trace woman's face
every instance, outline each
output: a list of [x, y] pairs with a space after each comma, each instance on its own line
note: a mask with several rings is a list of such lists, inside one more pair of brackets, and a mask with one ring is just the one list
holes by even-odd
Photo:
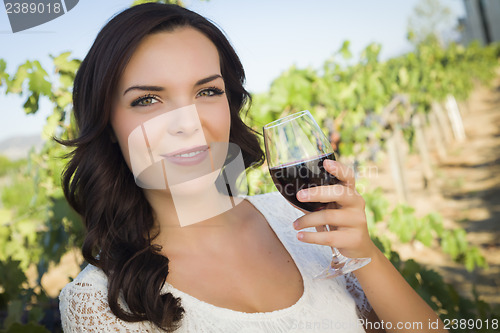
[[[116, 90], [114, 106], [111, 117], [111, 125], [125, 159], [129, 167], [145, 188], [162, 188], [168, 183], [187, 181], [215, 170], [214, 159], [218, 160], [216, 147], [228, 142], [230, 129], [230, 113], [220, 66], [219, 55], [216, 47], [207, 37], [194, 28], [183, 27], [167, 32], [160, 32], [146, 37], [140, 44], [127, 65]], [[164, 184], [156, 187], [158, 183]]]

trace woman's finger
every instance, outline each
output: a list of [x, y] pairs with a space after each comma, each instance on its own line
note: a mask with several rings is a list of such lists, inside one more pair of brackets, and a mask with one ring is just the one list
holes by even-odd
[[328, 225], [330, 226], [330, 230], [334, 230], [336, 228], [348, 227], [352, 228], [362, 226], [366, 224], [365, 214], [364, 211], [345, 208], [343, 209], [328, 209], [304, 215], [294, 221], [293, 225], [295, 230], [301, 230], [305, 228], [316, 227], [318, 231], [322, 232], [324, 231], [323, 226]]
[[361, 233], [357, 232], [347, 229], [340, 229], [332, 231], [324, 232], [312, 232], [302, 231], [297, 234], [297, 239], [301, 241], [306, 243], [329, 246], [335, 247], [341, 249], [347, 247], [352, 247], [356, 245], [360, 242]]
[[343, 164], [337, 161], [327, 159], [323, 161], [323, 165], [326, 171], [333, 175], [342, 182], [342, 184], [350, 188], [355, 189], [355, 174], [354, 169]]
[[300, 190], [297, 194], [297, 199], [302, 202], [319, 202], [326, 203], [335, 202], [343, 207], [354, 206], [359, 206], [364, 208], [364, 201], [361, 195], [353, 188], [344, 185], [336, 184], [337, 185], [332, 185], [311, 187], [307, 189]]
[[344, 256], [351, 258], [356, 258], [369, 257], [372, 244], [368, 236], [365, 234], [353, 229], [339, 229], [339, 230], [327, 232], [308, 232], [302, 231], [297, 234], [297, 237], [299, 241], [311, 244], [323, 245], [337, 248]]

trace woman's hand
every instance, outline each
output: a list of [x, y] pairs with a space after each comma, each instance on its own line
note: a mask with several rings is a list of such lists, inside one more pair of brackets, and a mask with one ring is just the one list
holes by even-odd
[[[335, 247], [344, 255], [351, 258], [372, 258], [371, 263], [359, 269], [354, 272], [364, 291], [374, 311], [380, 320], [386, 323], [390, 322], [394, 328], [399, 323], [422, 323], [422, 329], [402, 330], [413, 332], [447, 332], [432, 309], [411, 287], [384, 255], [373, 243], [370, 238], [367, 230], [364, 199], [355, 189], [354, 171], [339, 162], [325, 160], [323, 165], [328, 172], [340, 180], [340, 184], [328, 186], [320, 186], [299, 191], [297, 197], [299, 201], [305, 201], [329, 203], [326, 209], [312, 213], [308, 212], [294, 222], [295, 229], [299, 230], [309, 227], [316, 227], [317, 232], [306, 232], [302, 231], [297, 234], [298, 239], [304, 242]], [[439, 322], [440, 330], [428, 329], [428, 322]], [[329, 225], [331, 231], [324, 231], [324, 225]], [[307, 194], [302, 198], [303, 193]]]
[[[316, 202], [329, 203], [326, 209], [312, 213], [304, 211], [306, 214], [294, 222], [294, 229], [299, 230], [310, 227], [315, 227], [318, 232], [306, 232], [302, 231], [297, 234], [297, 238], [302, 242], [336, 247], [344, 256], [352, 258], [362, 258], [371, 257], [375, 252], [376, 247], [371, 240], [368, 232], [365, 211], [365, 201], [355, 188], [354, 170], [336, 161], [324, 160], [324, 169], [341, 181], [335, 185], [319, 186], [302, 190], [297, 193], [297, 199], [302, 202]], [[324, 225], [329, 225], [330, 231], [325, 231]]]

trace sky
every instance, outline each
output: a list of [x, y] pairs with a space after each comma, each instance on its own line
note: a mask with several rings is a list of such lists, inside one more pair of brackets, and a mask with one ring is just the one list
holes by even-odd
[[[374, 41], [382, 45], [381, 59], [387, 59], [412, 50], [406, 38], [407, 22], [418, 0], [308, 0], [184, 0], [186, 6], [213, 21], [225, 32], [241, 59], [246, 72], [247, 80], [246, 89], [255, 93], [266, 91], [274, 79], [291, 66], [318, 68], [341, 47], [344, 40], [351, 41], [351, 50], [357, 58], [362, 49]], [[133, 0], [81, 0], [72, 10], [54, 20], [22, 32], [12, 33], [5, 7], [0, 5], [0, 58], [6, 60], [8, 73], [13, 74], [17, 68], [27, 60], [39, 60], [44, 68], [49, 71], [53, 69], [50, 54], [55, 56], [70, 50], [73, 57], [82, 59], [92, 44], [98, 32], [112, 16], [128, 7]], [[5, 95], [5, 88], [0, 86], [0, 141], [13, 136], [41, 133], [46, 118], [51, 112], [51, 104], [42, 98], [40, 110], [34, 115], [25, 115], [22, 108], [25, 98], [15, 95]], [[441, 0], [442, 4], [450, 7], [455, 17], [464, 17], [465, 13], [462, 0]]]

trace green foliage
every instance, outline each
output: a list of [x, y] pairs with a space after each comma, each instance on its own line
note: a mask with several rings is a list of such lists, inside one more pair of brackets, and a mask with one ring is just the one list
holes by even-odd
[[[462, 229], [448, 230], [444, 228], [442, 218], [438, 213], [431, 213], [421, 218], [415, 215], [414, 208], [402, 204], [396, 205], [391, 211], [389, 203], [382, 195], [382, 190], [378, 188], [372, 192], [364, 193], [366, 212], [370, 233], [375, 243], [379, 248], [400, 272], [407, 281], [432, 308], [440, 315], [441, 319], [472, 319], [491, 320], [500, 317], [500, 309], [494, 309], [488, 304], [483, 301], [474, 289], [472, 290], [473, 300], [463, 296], [450, 284], [445, 282], [440, 274], [427, 268], [413, 260], [402, 261], [397, 253], [393, 251], [391, 241], [387, 229], [402, 243], [408, 243], [419, 241], [427, 247], [441, 248], [443, 252], [448, 254], [456, 261], [464, 264], [468, 271], [472, 271], [478, 267], [487, 268], [486, 262], [478, 248], [469, 244], [466, 239], [466, 232]], [[466, 330], [456, 332], [470, 332]]]
[[[12, 162], [4, 158], [0, 160], [0, 172], [4, 175], [9, 175], [8, 185], [2, 188], [0, 194], [3, 206], [0, 210], [0, 263], [8, 266], [9, 270], [16, 272], [11, 266], [16, 265], [22, 272], [32, 265], [36, 265], [39, 285], [42, 277], [48, 269], [50, 263], [58, 263], [63, 254], [75, 246], [80, 247], [83, 240], [83, 227], [80, 217], [72, 211], [65, 199], [61, 187], [61, 173], [66, 162], [63, 157], [70, 151], [51, 140], [55, 136], [68, 138], [74, 135], [74, 126], [70, 120], [69, 114], [71, 109], [71, 87], [80, 61], [69, 57], [68, 52], [53, 58], [55, 72], [51, 81], [45, 70], [41, 68], [38, 61], [28, 61], [20, 66], [13, 76], [3, 75], [7, 88], [5, 93], [16, 93], [27, 97], [24, 106], [26, 114], [38, 111], [39, 97], [44, 96], [54, 105], [53, 112], [48, 118], [42, 134], [46, 142], [40, 153], [30, 151], [28, 161]], [[40, 286], [35, 291], [27, 286], [26, 278], [16, 274], [17, 278], [8, 281], [17, 285], [17, 289], [9, 285], [7, 289], [5, 281], [0, 281], [0, 290], [14, 290], [19, 295], [3, 294], [2, 301], [9, 313], [4, 325], [7, 332], [43, 330], [31, 324], [22, 327], [21, 323], [27, 315], [35, 323], [41, 319], [42, 306], [33, 306], [48, 300]], [[12, 326], [13, 322], [20, 324]]]
[[23, 270], [20, 266], [20, 261], [12, 261], [10, 257], [1, 261], [0, 262], [0, 285], [2, 290], [3, 290], [0, 294], [0, 310], [6, 309], [8, 305], [8, 301], [16, 298], [21, 293], [22, 289], [22, 285], [26, 280], [26, 276]]
[[[481, 299], [474, 287], [472, 290], [473, 298], [471, 299], [463, 296], [450, 284], [445, 282], [440, 274], [433, 270], [427, 268], [412, 259], [406, 261], [402, 261], [397, 253], [391, 249], [391, 243], [385, 236], [374, 236], [373, 241], [386, 255], [410, 285], [431, 307], [440, 317], [443, 320], [447, 319], [452, 320], [462, 319], [471, 320], [480, 320], [484, 322], [487, 320], [500, 319], [500, 307], [493, 308]], [[470, 329], [454, 330], [452, 332], [495, 332], [484, 327], [475, 331]]]
[[30, 93], [24, 105], [25, 112], [28, 114], [34, 113], [38, 110], [38, 106], [40, 95], [49, 96], [51, 93], [51, 84], [48, 80], [48, 75], [39, 62], [35, 60], [36, 61], [28, 61], [24, 64], [18, 67], [17, 71], [8, 84], [7, 93], [17, 93], [21, 95], [23, 91], [29, 91]]
[[0, 177], [3, 177], [10, 173], [14, 173], [20, 168], [27, 163], [25, 159], [15, 160], [17, 161], [11, 161], [8, 157], [0, 155]]
[[[0, 328], [5, 327], [0, 332], [48, 332], [43, 326], [35, 324], [44, 318], [43, 308], [37, 306], [37, 302], [47, 301], [47, 297], [39, 287], [37, 291], [27, 286], [27, 279], [20, 261], [12, 260], [10, 257], [5, 260], [0, 260], [0, 313], [7, 311], [8, 315], [0, 324]], [[31, 308], [31, 311], [27, 312], [26, 308]], [[23, 321], [28, 323], [23, 325]]]
[[488, 267], [484, 257], [480, 253], [478, 248], [468, 244], [465, 230], [459, 228], [451, 230], [445, 230], [443, 226], [442, 219], [437, 213], [430, 214], [421, 218], [417, 218], [414, 214], [414, 208], [404, 205], [398, 205], [391, 214], [391, 218], [388, 224], [389, 229], [396, 234], [403, 243], [415, 241], [419, 241], [429, 248], [434, 240], [438, 240], [441, 248], [443, 252], [449, 254], [453, 260], [465, 264], [467, 270], [472, 271], [477, 267], [486, 268]]
[[[394, 128], [399, 127], [411, 148], [415, 135], [411, 119], [416, 112], [429, 113], [432, 101], [440, 102], [448, 95], [453, 95], [459, 100], [466, 100], [477, 82], [488, 84], [494, 76], [495, 69], [498, 65], [498, 45], [481, 48], [477, 43], [465, 47], [454, 43], [444, 48], [435, 40], [429, 39], [424, 43], [418, 45], [414, 52], [383, 62], [379, 62], [380, 45], [372, 44], [365, 49], [357, 64], [341, 66], [341, 61], [350, 60], [349, 43], [345, 42], [339, 51], [318, 70], [292, 67], [272, 82], [269, 92], [255, 96], [251, 112], [250, 124], [259, 132], [263, 125], [294, 111], [309, 109], [326, 133], [339, 132], [341, 139], [339, 150], [341, 157], [362, 165], [371, 160], [377, 161], [376, 152], [382, 151], [385, 139], [391, 136]], [[400, 244], [419, 242], [425, 246], [441, 250], [470, 271], [480, 268], [488, 268], [480, 249], [467, 243], [465, 230], [458, 228], [450, 230], [445, 228], [441, 216], [435, 212], [422, 217], [416, 216], [414, 208], [401, 204], [392, 208], [380, 189], [370, 192], [363, 191], [368, 227], [375, 243], [391, 261], [419, 294], [444, 318], [491, 319], [499, 316], [500, 311], [490, 308], [475, 292], [473, 300], [460, 295], [454, 287], [444, 282], [441, 276], [412, 260], [403, 262], [392, 248], [391, 239], [396, 238]], [[252, 184], [258, 184], [250, 193], [261, 193], [275, 190], [270, 184], [265, 166], [260, 170], [255, 170], [250, 176]], [[406, 95], [414, 108], [400, 108], [390, 117], [383, 111], [387, 104], [397, 95]]]
[[9, 82], [9, 76], [7, 72], [6, 74], [6, 62], [2, 59], [0, 59], [0, 88], [3, 84], [4, 86], [8, 80]]
[[291, 68], [273, 81], [269, 92], [255, 96], [251, 116], [251, 123], [258, 132], [264, 124], [298, 110], [309, 109], [319, 121], [327, 133], [339, 132], [342, 138], [339, 149], [340, 154], [349, 157], [355, 157], [361, 163], [367, 160], [377, 160], [370, 151], [384, 145], [384, 139], [390, 136], [396, 123], [402, 129], [411, 147], [414, 135], [410, 120], [412, 116], [405, 110], [399, 110], [397, 114], [398, 119], [389, 118], [383, 112], [386, 105], [397, 95], [407, 95], [411, 104], [415, 106], [416, 112], [429, 112], [432, 101], [442, 102], [447, 95], [453, 95], [459, 100], [465, 100], [473, 88], [476, 81], [487, 83], [493, 78], [497, 64], [498, 46], [494, 45], [482, 48], [474, 43], [466, 47], [452, 43], [445, 49], [435, 41], [418, 45], [414, 52], [382, 62], [378, 60], [380, 45], [372, 44], [365, 48], [357, 64], [346, 66], [340, 65], [342, 59], [350, 58], [349, 43], [345, 42], [337, 53], [330, 59], [326, 61], [321, 70]]
[[[383, 198], [381, 189], [379, 188], [371, 193], [365, 193], [364, 196], [366, 204], [366, 213], [371, 234], [382, 236], [383, 232], [377, 230], [375, 223], [385, 224], [383, 230], [386, 228], [395, 235], [401, 243], [412, 243], [417, 241], [428, 247], [438, 247], [455, 261], [464, 264], [467, 270], [472, 271], [476, 268], [488, 268], [485, 258], [481, 254], [479, 248], [473, 246], [468, 243], [465, 230], [458, 228], [450, 230], [444, 228], [442, 217], [437, 213], [432, 213], [420, 218], [416, 216], [414, 208], [404, 204], [398, 204], [391, 211], [389, 208], [389, 202]], [[389, 245], [386, 241], [386, 246]]]

